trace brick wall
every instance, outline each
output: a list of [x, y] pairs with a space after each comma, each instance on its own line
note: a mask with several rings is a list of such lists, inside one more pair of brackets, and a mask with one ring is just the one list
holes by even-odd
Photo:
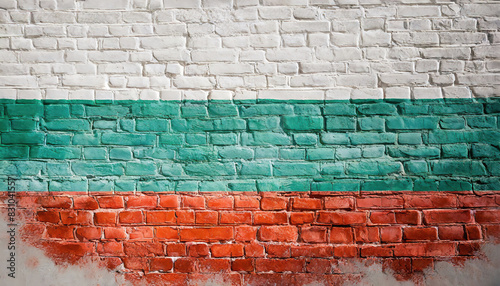
[[23, 220], [22, 238], [42, 250], [57, 263], [78, 263], [88, 256], [133, 283], [197, 283], [217, 276], [230, 285], [303, 285], [309, 283], [338, 284], [359, 279], [361, 272], [341, 266], [357, 261], [381, 264], [399, 279], [410, 279], [419, 284], [424, 269], [432, 269], [437, 261], [461, 262], [477, 256], [476, 251], [487, 242], [500, 237], [500, 174], [499, 123], [500, 49], [499, 25], [500, 5], [497, 1], [263, 0], [114, 0], [110, 1], [0, 0], [0, 192], [6, 198], [7, 176], [16, 179], [19, 218]]

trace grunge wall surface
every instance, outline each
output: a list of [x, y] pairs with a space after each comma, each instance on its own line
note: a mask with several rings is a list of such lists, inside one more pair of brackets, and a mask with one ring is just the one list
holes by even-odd
[[494, 1], [366, 0], [100, 0], [0, 0], [0, 169], [2, 197], [7, 197], [7, 177], [16, 179], [18, 211], [25, 223], [22, 238], [45, 250], [55, 261], [75, 263], [86, 256], [100, 260], [134, 283], [190, 283], [219, 275], [232, 285], [301, 285], [312, 282], [336, 285], [357, 275], [338, 266], [350, 258], [382, 263], [402, 279], [413, 278], [438, 260], [462, 261], [473, 256], [484, 242], [500, 235], [500, 100], [498, 94], [500, 83], [500, 3]]

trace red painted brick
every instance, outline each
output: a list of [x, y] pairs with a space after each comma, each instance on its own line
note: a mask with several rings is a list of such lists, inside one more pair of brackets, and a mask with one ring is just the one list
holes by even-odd
[[313, 226], [311, 227], [302, 227], [301, 229], [300, 236], [303, 242], [310, 243], [323, 243], [327, 241], [327, 227]]
[[124, 255], [123, 246], [124, 245], [120, 242], [105, 242], [101, 243], [97, 243], [97, 252], [101, 255], [122, 256]]
[[123, 211], [119, 213], [119, 222], [123, 224], [135, 224], [142, 223], [144, 222], [143, 215], [142, 211]]
[[291, 247], [290, 245], [282, 244], [267, 244], [266, 247], [267, 257], [273, 257], [284, 258], [291, 257]]
[[261, 209], [264, 210], [272, 211], [277, 210], [286, 210], [287, 208], [288, 202], [288, 198], [269, 197], [265, 197], [261, 199]]
[[306, 272], [310, 273], [319, 274], [327, 274], [331, 273], [332, 269], [332, 267], [331, 263], [329, 259], [318, 259], [314, 258], [312, 259], [308, 259], [306, 263]]
[[440, 242], [438, 243], [408, 243], [396, 244], [394, 247], [394, 255], [397, 256], [422, 257], [440, 256], [444, 256], [448, 257], [456, 254], [456, 243], [450, 243], [446, 242], [442, 243]]
[[40, 197], [37, 199], [37, 203], [41, 205], [42, 207], [47, 208], [61, 208], [66, 209], [71, 207], [72, 205], [72, 201], [69, 197], [55, 196], [48, 196], [44, 197]]
[[292, 206], [294, 210], [317, 210], [322, 209], [322, 204], [320, 199], [310, 198], [293, 198], [292, 202]]
[[389, 259], [384, 259], [382, 266], [382, 268], [385, 272], [388, 268], [389, 269], [395, 273], [398, 274], [406, 274], [411, 272], [412, 266], [412, 259], [410, 258], [387, 258]]
[[[176, 273], [160, 273], [162, 274], [154, 273], [149, 273], [144, 275], [145, 281], [144, 281], [146, 285], [162, 285], [177, 286], [186, 285], [188, 280], [188, 274]], [[135, 281], [131, 278], [126, 277], [126, 280], [134, 284], [139, 284], [143, 282], [138, 277]]]
[[367, 197], [363, 198], [358, 198], [356, 202], [358, 207], [358, 208], [379, 209], [381, 208], [386, 209], [403, 208], [404, 204], [404, 201], [402, 197]]
[[245, 256], [254, 258], [257, 257], [264, 257], [265, 255], [265, 249], [263, 245], [256, 243], [250, 243], [245, 245]]
[[101, 238], [102, 232], [101, 228], [95, 227], [81, 227], [76, 229], [76, 238], [81, 241], [94, 240], [100, 239]]
[[244, 246], [241, 244], [213, 244], [211, 248], [212, 257], [242, 257], [244, 254]]
[[182, 206], [183, 208], [194, 209], [205, 209], [205, 198], [200, 196], [201, 197], [182, 196], [181, 198]]
[[159, 206], [163, 208], [175, 209], [179, 208], [180, 204], [179, 203], [179, 196], [177, 195], [160, 195], [159, 197], [160, 201], [159, 202]]
[[283, 212], [254, 212], [254, 224], [257, 225], [268, 225], [287, 224], [288, 222], [288, 217], [287, 213]]
[[175, 211], [147, 211], [146, 214], [146, 220], [147, 224], [168, 224], [168, 225], [172, 224], [176, 224], [176, 218]]
[[476, 212], [475, 219], [476, 217], [476, 222], [482, 224], [496, 223], [500, 223], [500, 210], [477, 210]]
[[252, 213], [250, 212], [221, 212], [220, 215], [220, 224], [251, 224], [252, 222]]
[[360, 249], [360, 256], [363, 257], [389, 257], [393, 256], [393, 251], [391, 248], [382, 246], [362, 246]]
[[469, 256], [474, 255], [481, 249], [481, 245], [483, 244], [476, 242], [463, 242], [458, 244], [458, 254], [461, 255]]
[[438, 232], [437, 228], [433, 227], [408, 227], [404, 228], [404, 239], [408, 241], [430, 241], [437, 240], [438, 238]]
[[198, 259], [198, 268], [201, 273], [225, 273], [231, 271], [231, 261], [228, 259]]
[[179, 243], [176, 243], [172, 244], [167, 244], [167, 255], [170, 256], [178, 257], [182, 257], [187, 255], [186, 246], [187, 245]]
[[332, 227], [330, 231], [330, 240], [329, 238], [330, 243], [336, 243], [349, 244], [353, 242], [353, 233], [351, 228], [347, 227]]
[[186, 273], [190, 273], [195, 271], [196, 260], [192, 258], [180, 258], [176, 260], [174, 264], [174, 270], [175, 272]]
[[109, 270], [114, 270], [122, 264], [122, 260], [120, 258], [116, 257], [101, 257], [100, 260], [101, 264]]
[[212, 241], [229, 240], [234, 238], [233, 227], [214, 227], [212, 228], [199, 228], [191, 229], [193, 228], [180, 229], [180, 237], [181, 241]]
[[396, 219], [395, 214], [393, 211], [371, 211], [370, 214], [370, 221], [374, 224], [394, 224], [396, 223]]
[[392, 242], [401, 242], [402, 240], [402, 228], [399, 226], [388, 226], [384, 227], [380, 227], [380, 234], [381, 242], [387, 242], [385, 243]]
[[137, 270], [143, 271], [147, 269], [148, 269], [148, 260], [147, 258], [137, 257], [125, 257], [123, 258], [122, 258], [124, 265], [126, 269]]
[[238, 241], [251, 241], [256, 239], [257, 229], [257, 227], [247, 226], [241, 225], [243, 226], [235, 226], [235, 240]]
[[317, 222], [322, 223], [338, 225], [347, 225], [362, 224], [366, 224], [367, 220], [366, 213], [364, 212], [332, 212], [320, 211], [318, 213]]
[[354, 205], [354, 198], [350, 197], [328, 197], [324, 199], [325, 210], [326, 209], [344, 209], [348, 210], [353, 209]]
[[77, 197], [74, 197], [74, 209], [93, 210], [100, 208], [97, 202], [93, 197], [85, 196], [81, 196]]
[[70, 225], [88, 225], [92, 224], [92, 216], [91, 212], [87, 211], [73, 211], [69, 210], [67, 211], [61, 211], [60, 215], [61, 217], [61, 221], [63, 224]]
[[470, 208], [489, 207], [496, 207], [497, 205], [496, 199], [495, 196], [460, 196], [459, 195], [458, 200], [460, 207], [465, 208]]
[[478, 225], [468, 225], [464, 228], [466, 228], [467, 239], [470, 240], [477, 240], [482, 239], [482, 234], [481, 227]]
[[439, 237], [440, 240], [464, 240], [466, 237], [465, 233], [464, 226], [458, 225], [460, 226], [440, 226], [438, 227]]
[[260, 202], [258, 197], [246, 196], [235, 196], [234, 204], [236, 209], [245, 209], [252, 210], [259, 209], [260, 205]]
[[217, 224], [218, 220], [218, 212], [214, 211], [199, 211], [195, 213], [195, 220], [196, 224], [210, 224], [214, 225]]
[[302, 224], [308, 224], [314, 222], [315, 216], [313, 212], [295, 212], [290, 214], [290, 223], [293, 224], [297, 225]]
[[471, 210], [423, 210], [424, 216], [424, 220], [426, 224], [432, 224], [453, 223], [468, 223], [472, 222], [473, 218]]
[[105, 196], [101, 197], [97, 197], [97, 200], [99, 204], [100, 208], [119, 209], [124, 208], [124, 204], [123, 197], [119, 196]]
[[334, 256], [338, 257], [347, 258], [352, 257], [356, 257], [357, 255], [357, 247], [354, 245], [341, 245], [339, 246], [335, 246], [334, 249]]
[[484, 230], [484, 235], [487, 240], [500, 241], [500, 225], [485, 225], [483, 226]]
[[271, 271], [280, 273], [289, 271], [294, 272], [302, 272], [305, 267], [305, 259], [265, 259], [259, 258], [261, 259], [256, 259], [256, 272], [266, 272]]
[[177, 218], [177, 224], [194, 224], [195, 222], [195, 215], [194, 211], [184, 210], [179, 210], [174, 212]]
[[354, 229], [354, 233], [355, 241], [358, 242], [377, 242], [380, 240], [379, 233], [379, 228], [375, 227], [355, 227]]
[[65, 239], [69, 239], [70, 240], [74, 239], [74, 235], [75, 227], [73, 226], [47, 226], [46, 231], [49, 238]]
[[145, 227], [131, 227], [127, 228], [127, 232], [129, 236], [129, 240], [144, 241], [149, 241], [153, 239], [154, 237], [153, 232], [153, 228], [148, 226], [148, 227], [143, 226]]
[[253, 272], [254, 270], [254, 268], [253, 259], [236, 259], [232, 261], [231, 265], [231, 269], [232, 271], [245, 272]]
[[303, 245], [299, 246], [291, 246], [291, 256], [294, 257], [313, 257], [317, 258], [326, 257], [332, 257], [333, 255], [333, 246], [327, 245], [317, 245], [319, 246], [311, 245]]
[[209, 251], [209, 247], [207, 244], [199, 243], [197, 244], [191, 244], [187, 245], [189, 256], [194, 257], [205, 257], [209, 256], [210, 252]]
[[124, 242], [123, 245], [125, 254], [128, 256], [146, 257], [147, 256], [161, 256], [166, 255], [162, 243], [152, 242]]
[[41, 222], [58, 223], [60, 219], [59, 212], [55, 211], [38, 211], [37, 214], [37, 220]]
[[106, 239], [123, 239], [127, 238], [127, 236], [125, 228], [107, 227], [108, 228], [104, 228], [104, 235]]
[[224, 210], [233, 209], [234, 207], [234, 202], [232, 197], [213, 197], [208, 199], [207, 203], [207, 207], [210, 209], [219, 210]]
[[434, 259], [430, 258], [412, 258], [412, 271], [417, 272], [421, 272], [427, 269], [433, 269], [434, 263]]
[[155, 227], [155, 237], [162, 240], [178, 240], [179, 238], [179, 234], [177, 229], [170, 227]]
[[45, 254], [52, 258], [57, 262], [64, 262], [75, 263], [85, 256], [92, 255], [94, 247], [94, 243], [82, 242], [65, 242], [51, 241], [49, 242], [41, 242], [40, 245], [45, 250]]
[[267, 241], [288, 242], [293, 242], [297, 241], [298, 235], [298, 229], [294, 226], [262, 226], [259, 231], [259, 239], [263, 241]]
[[421, 224], [421, 216], [419, 211], [410, 210], [407, 210], [403, 211], [395, 211], [396, 222], [399, 224], [407, 224], [416, 225]]
[[173, 262], [171, 258], [151, 258], [149, 263], [149, 267], [150, 271], [167, 272], [171, 271], [173, 267]]
[[158, 196], [130, 196], [128, 197], [127, 198], [127, 208], [132, 208], [149, 209], [153, 209], [157, 207]]
[[405, 204], [405, 208], [417, 208], [421, 209], [434, 208], [454, 208], [458, 207], [458, 201], [456, 195], [434, 195], [430, 196], [420, 195], [408, 195], [404, 196]]

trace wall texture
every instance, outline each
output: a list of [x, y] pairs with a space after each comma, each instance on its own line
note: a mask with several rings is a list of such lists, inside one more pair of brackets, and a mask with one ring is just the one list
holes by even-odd
[[16, 179], [19, 218], [25, 222], [22, 238], [43, 250], [57, 262], [75, 263], [90, 256], [132, 282], [193, 284], [218, 274], [229, 285], [268, 285], [339, 284], [358, 275], [354, 269], [338, 266], [351, 259], [381, 263], [399, 278], [419, 281], [424, 269], [432, 269], [435, 261], [448, 260], [459, 262], [472, 257], [487, 240], [500, 237], [500, 98], [500, 5], [497, 1], [377, 0], [84, 0], [0, 0], [0, 169], [2, 198], [7, 197], [7, 176]]

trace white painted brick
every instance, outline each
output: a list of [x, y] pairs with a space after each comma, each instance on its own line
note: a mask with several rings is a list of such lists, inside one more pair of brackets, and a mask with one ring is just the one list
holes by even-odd
[[312, 63], [307, 62], [304, 62], [300, 63], [300, 69], [301, 73], [330, 73], [334, 72], [334, 68], [332, 64], [333, 63], [328, 62]]
[[151, 88], [156, 89], [161, 89], [170, 88], [171, 86], [171, 81], [169, 77], [165, 76], [150, 76], [149, 79], [149, 83]]
[[472, 96], [471, 92], [467, 87], [463, 87], [453, 86], [451, 87], [443, 87], [443, 92], [444, 98], [471, 98]]
[[114, 95], [113, 91], [105, 90], [96, 90], [95, 93], [95, 99], [98, 100], [112, 100], [114, 99]]
[[473, 55], [475, 59], [490, 58], [500, 58], [500, 51], [499, 46], [478, 46], [473, 48]]
[[279, 47], [280, 43], [280, 37], [277, 35], [253, 35], [251, 36], [250, 37], [250, 46], [257, 48], [274, 48]]
[[210, 92], [208, 99], [213, 100], [232, 100], [233, 98], [233, 92], [225, 90], [215, 90]]
[[192, 60], [195, 62], [232, 62], [236, 60], [236, 51], [231, 49], [214, 49], [210, 50], [200, 50], [192, 51], [191, 54]]
[[50, 23], [57, 24], [68, 23], [72, 23], [76, 22], [75, 15], [74, 13], [68, 12], [50, 11], [52, 12], [35, 12], [32, 14], [33, 16], [34, 23]]
[[428, 82], [428, 75], [426, 74], [380, 74], [379, 78], [382, 83], [388, 85], [401, 86], [407, 86], [420, 85], [427, 84]]
[[250, 32], [253, 34], [261, 34], [278, 33], [278, 23], [275, 21], [261, 21], [263, 22], [254, 23], [250, 25]]
[[492, 85], [494, 86], [480, 87], [472, 87], [472, 92], [473, 90], [474, 97], [478, 98], [482, 98], [496, 96], [499, 94], [500, 90], [500, 85]]
[[3, 9], [15, 9], [17, 6], [16, 0], [1, 0], [0, 3], [0, 8]]
[[103, 38], [100, 45], [102, 49], [119, 50], [120, 48], [119, 38], [105, 38], [104, 40]]
[[299, 68], [297, 63], [278, 63], [278, 72], [284, 74], [294, 74], [298, 73]]
[[142, 72], [142, 68], [140, 64], [134, 63], [110, 63], [108, 64], [99, 64], [98, 67], [98, 72], [101, 74], [121, 74], [140, 75]]
[[304, 19], [310, 20], [317, 19], [319, 16], [319, 12], [317, 9], [313, 8], [295, 8], [293, 12], [293, 15], [295, 19], [305, 20]]
[[96, 65], [92, 64], [75, 64], [76, 73], [79, 74], [86, 74], [93, 75], [97, 74], [97, 69]]
[[335, 82], [335, 78], [332, 76], [324, 75], [318, 74], [320, 75], [306, 75], [292, 76], [290, 79], [290, 86], [293, 87], [329, 87], [334, 86]]
[[388, 33], [381, 31], [375, 30], [377, 31], [370, 31], [362, 32], [361, 35], [361, 42], [363, 46], [389, 46], [391, 42], [391, 35]]
[[186, 24], [182, 23], [181, 24], [177, 23], [172, 23], [170, 24], [156, 25], [153, 27], [155, 32], [157, 35], [174, 36], [181, 36], [186, 35], [187, 32], [187, 28]]
[[127, 80], [125, 76], [110, 76], [109, 79], [109, 83], [110, 87], [119, 88], [124, 88], [126, 84]]
[[305, 6], [308, 4], [307, 1], [308, 0], [263, 0], [263, 5], [270, 6]]
[[139, 95], [139, 99], [142, 100], [159, 100], [160, 98], [160, 94], [158, 91], [150, 90], [142, 90]]
[[218, 78], [218, 87], [225, 89], [235, 89], [244, 85], [244, 81], [243, 77], [229, 76], [221, 76], [219, 77]]
[[184, 62], [189, 60], [189, 54], [187, 50], [185, 49], [167, 49], [163, 50], [157, 50], [153, 52], [154, 58], [160, 62], [165, 61], [179, 61]]
[[270, 61], [310, 61], [312, 58], [312, 49], [306, 48], [283, 48], [281, 49], [271, 49], [266, 52], [266, 58]]
[[441, 88], [437, 87], [415, 87], [413, 90], [413, 99], [433, 99], [442, 98]]
[[92, 76], [88, 75], [64, 75], [62, 78], [62, 83], [64, 86], [73, 87], [78, 87], [99, 88], [106, 87], [106, 85], [107, 81], [105, 76], [101, 75]]
[[232, 6], [232, 0], [202, 0], [202, 6], [208, 8], [231, 8]]
[[79, 38], [78, 40], [77, 38], [77, 48], [80, 50], [95, 50], [98, 48], [98, 44], [96, 39]]
[[49, 87], [53, 87], [60, 86], [59, 76], [58, 78], [58, 76], [46, 75], [48, 76], [40, 76], [38, 79], [38, 85], [40, 88]]
[[199, 89], [210, 89], [214, 88], [215, 84], [215, 83], [214, 79], [205, 77], [195, 77], [177, 76], [173, 81], [174, 86], [178, 88]]
[[358, 87], [376, 87], [377, 85], [377, 77], [374, 75], [341, 75], [337, 76], [337, 86]]
[[431, 82], [434, 85], [442, 86], [447, 85], [452, 85], [455, 81], [455, 75], [453, 74], [430, 74]]
[[69, 93], [69, 100], [94, 100], [95, 98], [95, 93], [93, 90], [89, 90], [81, 89], [79, 90], [71, 90]]
[[410, 89], [409, 87], [389, 87], [385, 89], [385, 98], [388, 99], [409, 99], [411, 98], [410, 95], [411, 94]]
[[141, 38], [141, 47], [145, 49], [149, 49], [153, 50], [157, 49], [178, 48], [184, 47], [186, 43], [186, 39], [183, 37], [175, 37], [164, 36], [160, 37], [147, 37]]
[[418, 49], [413, 47], [396, 47], [388, 50], [388, 57], [392, 59], [403, 60], [412, 60], [420, 57], [420, 54]]
[[325, 100], [349, 100], [351, 97], [351, 90], [350, 88], [340, 87], [337, 87], [333, 88], [329, 88], [326, 92], [325, 96]]
[[357, 47], [359, 42], [359, 37], [357, 34], [343, 33], [331, 33], [330, 35], [331, 43], [336, 46], [339, 47]]
[[479, 4], [465, 4], [463, 7], [464, 15], [468, 16], [477, 17], [498, 17], [499, 14], [500, 16], [500, 5], [497, 3], [493, 4], [493, 3], [490, 4], [483, 3]]
[[210, 64], [209, 66], [209, 70], [210, 74], [219, 75], [230, 75], [249, 74], [254, 72], [253, 66], [249, 64], [225, 64], [222, 63], [218, 64]]
[[470, 48], [462, 47], [453, 47], [448, 48], [432, 48], [422, 49], [422, 53], [424, 58], [449, 59], [466, 59], [470, 58], [471, 53], [471, 49]]
[[151, 23], [152, 21], [152, 14], [147, 12], [126, 12], [122, 13], [122, 18], [125, 23]]
[[17, 90], [15, 89], [9, 89], [4, 88], [0, 89], [0, 99], [16, 99], [17, 97]]
[[329, 32], [330, 30], [330, 22], [322, 21], [301, 21], [299, 22], [282, 22], [281, 28], [283, 32], [288, 33], [302, 33], [309, 32], [307, 33], [316, 32]]
[[202, 100], [204, 101], [208, 99], [208, 97], [209, 93], [207, 91], [199, 90], [187, 90], [183, 92], [183, 100]]
[[160, 92], [160, 96], [161, 100], [182, 100], [182, 92], [177, 90], [163, 90]]
[[362, 51], [357, 48], [348, 48], [350, 47], [342, 48], [332, 48], [320, 47], [316, 49], [316, 56], [319, 60], [339, 62], [340, 61], [361, 60], [362, 58]]
[[292, 12], [291, 8], [287, 7], [260, 7], [258, 10], [259, 15], [261, 19], [268, 20], [288, 20], [292, 17]]
[[[324, 17], [329, 20], [349, 19], [350, 20], [355, 19], [362, 18], [363, 14], [363, 11], [359, 8], [354, 8], [352, 9], [341, 9], [327, 10], [323, 12]], [[336, 24], [332, 23], [333, 27], [334, 26]]]
[[301, 34], [284, 34], [282, 35], [283, 45], [285, 47], [301, 47], [306, 46], [306, 42], [305, 35]]
[[[120, 22], [121, 17], [120, 13], [114, 12], [81, 12], [77, 14], [77, 22], [80, 23], [84, 23], [91, 24], [95, 23], [104, 24], [116, 24]], [[88, 27], [91, 28], [93, 27]]]
[[487, 36], [485, 33], [467, 33], [447, 32], [445, 33], [441, 33], [440, 36], [440, 41], [442, 45], [462, 45], [460, 44], [470, 45], [486, 43], [488, 41]]
[[[31, 39], [19, 38], [11, 38], [10, 41], [11, 42], [10, 46], [12, 50], [29, 50], [33, 49], [34, 46], [32, 41]], [[57, 45], [54, 45], [54, 49], [56, 46]], [[33, 39], [36, 40], [38, 39]]]
[[87, 60], [87, 52], [85, 51], [66, 51], [66, 58], [65, 58], [67, 62], [86, 62]]
[[175, 74], [177, 75], [182, 74], [183, 70], [183, 66], [179, 64], [175, 63], [168, 63], [166, 67], [166, 72], [171, 74]]
[[244, 76], [243, 78], [244, 82], [244, 86], [247, 88], [255, 89], [256, 88], [266, 88], [267, 86], [267, 80], [266, 76], [262, 75], [252, 75], [250, 76]]
[[220, 37], [216, 37], [209, 36], [205, 37], [188, 37], [187, 47], [197, 49], [215, 48], [219, 48], [222, 46], [222, 42]]
[[250, 40], [249, 36], [234, 36], [230, 37], [223, 37], [222, 40], [222, 46], [225, 48], [235, 49], [236, 50], [235, 48], [246, 48], [250, 46]]
[[45, 99], [58, 100], [65, 100], [69, 99], [69, 92], [68, 90], [60, 89], [47, 89], [45, 92]]
[[443, 72], [462, 72], [464, 69], [464, 63], [463, 61], [453, 60], [443, 60], [441, 61], [440, 62], [440, 71]]
[[276, 99], [299, 100], [303, 99], [308, 100], [324, 100], [324, 92], [320, 90], [310, 90], [288, 89], [269, 89], [265, 90], [258, 91], [258, 99]]
[[31, 89], [25, 90], [27, 89], [20, 89], [22, 90], [18, 90], [17, 96], [21, 99], [26, 99], [41, 100], [42, 98], [42, 94], [41, 90], [35, 90]]
[[223, 36], [235, 36], [249, 33], [249, 28], [248, 23], [236, 23], [232, 22], [234, 23], [217, 23], [215, 27], [215, 30], [218, 35]]
[[308, 34], [308, 45], [309, 47], [328, 46], [330, 38], [331, 37], [327, 34], [323, 33], [315, 33], [313, 34]]
[[401, 17], [436, 17], [440, 16], [440, 10], [438, 6], [402, 6], [398, 7], [398, 16]]
[[26, 65], [16, 64], [2, 64], [0, 67], [0, 75], [29, 75], [29, 70], [27, 66]]
[[288, 87], [288, 84], [287, 77], [283, 75], [278, 75], [274, 76], [267, 76], [268, 85], [271, 87], [276, 88], [284, 88]]
[[248, 51], [241, 51], [240, 57], [240, 61], [249, 62], [261, 62], [265, 60], [265, 52], [261, 50], [250, 50]]
[[192, 64], [185, 67], [185, 74], [188, 75], [203, 75], [208, 74], [208, 65], [200, 65]]
[[62, 74], [60, 75], [69, 74], [76, 74], [76, 70], [74, 65], [72, 64], [53, 64], [52, 67], [53, 74]]
[[257, 98], [257, 92], [253, 91], [243, 90], [236, 90], [234, 94], [233, 100], [256, 100]]
[[439, 62], [436, 60], [420, 60], [416, 62], [416, 71], [419, 72], [434, 72], [438, 71]]
[[126, 87], [131, 88], [148, 88], [149, 86], [149, 78], [137, 76], [129, 76], [131, 77], [127, 77], [127, 83]]
[[85, 0], [85, 1], [81, 3], [83, 9], [110, 10], [125, 10], [128, 6], [128, 0], [115, 0], [111, 1], [93, 0]]
[[379, 88], [371, 88], [373, 89], [367, 88], [363, 88], [361, 89], [352, 89], [351, 94], [351, 99], [355, 99], [353, 100], [360, 99], [383, 99], [384, 94], [383, 93], [383, 89]]
[[24, 52], [20, 52], [20, 62], [25, 63], [52, 63], [63, 62], [64, 60], [64, 52], [62, 51], [22, 51]]

